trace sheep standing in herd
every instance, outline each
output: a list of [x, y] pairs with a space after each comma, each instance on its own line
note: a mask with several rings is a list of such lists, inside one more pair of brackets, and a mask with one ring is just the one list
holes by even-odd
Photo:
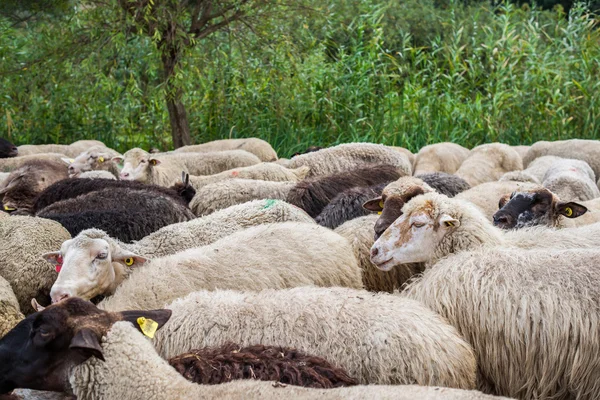
[[282, 160], [270, 144], [258, 138], [219, 140], [164, 152], [131, 149], [121, 154], [97, 141], [81, 141], [68, 145], [17, 146], [0, 139], [0, 398], [143, 399], [207, 398], [442, 399], [487, 399], [497, 395], [529, 400], [600, 398], [600, 342], [595, 338], [600, 320], [600, 274], [594, 266], [600, 262], [600, 192], [598, 185], [597, 141], [538, 142], [529, 147], [484, 143], [470, 150], [453, 143], [431, 144], [415, 154], [404, 148], [371, 143], [351, 143], [328, 147], [315, 146]]

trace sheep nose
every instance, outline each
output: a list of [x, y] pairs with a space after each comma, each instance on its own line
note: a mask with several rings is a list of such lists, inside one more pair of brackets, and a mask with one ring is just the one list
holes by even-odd
[[13, 147], [12, 146], [11, 151], [18, 151], [18, 149], [15, 145], [15, 147]]
[[371, 257], [374, 257], [378, 255], [379, 251], [379, 249], [377, 248], [372, 248], [371, 251]]
[[74, 167], [70, 165], [68, 168], [69, 175], [70, 174], [74, 173]]
[[500, 214], [502, 215], [494, 215], [493, 217], [493, 221], [494, 225], [498, 226], [499, 225], [509, 225], [511, 220], [508, 215], [504, 214]]
[[51, 293], [52, 302], [53, 304], [56, 303], [60, 302], [70, 297], [70, 296], [68, 293], [64, 292], [60, 291], [62, 292], [55, 293]]
[[128, 178], [130, 174], [128, 173], [121, 173], [120, 176], [121, 180], [122, 179]]

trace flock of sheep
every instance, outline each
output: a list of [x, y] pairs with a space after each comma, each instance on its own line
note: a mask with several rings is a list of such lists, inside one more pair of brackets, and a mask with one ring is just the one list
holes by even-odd
[[186, 399], [190, 398], [417, 399], [591, 399], [600, 399], [600, 193], [600, 141], [569, 140], [514, 147], [494, 142], [470, 149], [451, 143], [431, 144], [414, 154], [402, 148], [366, 143], [350, 143], [327, 148], [312, 148], [289, 159], [279, 158], [268, 142], [254, 138], [221, 140], [161, 153], [136, 148], [120, 154], [97, 141], [79, 141], [69, 145], [16, 146], [0, 138], [0, 387], [0, 399]]

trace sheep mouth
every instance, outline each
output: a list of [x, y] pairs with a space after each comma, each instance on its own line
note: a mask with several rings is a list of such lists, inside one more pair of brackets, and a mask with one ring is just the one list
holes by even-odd
[[393, 258], [389, 258], [389, 259], [375, 264], [378, 269], [382, 271], [387, 272], [391, 270], [395, 265], [395, 262]]

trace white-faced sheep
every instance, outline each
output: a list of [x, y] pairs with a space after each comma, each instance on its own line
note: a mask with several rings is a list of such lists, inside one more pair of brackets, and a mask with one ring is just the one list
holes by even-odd
[[310, 167], [309, 177], [329, 175], [360, 168], [376, 164], [383, 164], [390, 165], [397, 168], [404, 175], [410, 175], [412, 171], [412, 166], [407, 156], [402, 153], [382, 145], [369, 143], [349, 143], [323, 149], [318, 151], [300, 155], [294, 157], [290, 160], [289, 167], [293, 169], [303, 166]]
[[425, 271], [420, 279], [409, 285], [404, 293], [407, 297], [421, 301], [448, 320], [473, 345], [478, 359], [479, 387], [483, 392], [525, 399], [596, 399], [600, 397], [600, 362], [596, 356], [600, 351], [600, 343], [597, 339], [600, 322], [600, 291], [597, 283], [600, 279], [600, 270], [595, 267], [600, 261], [600, 252], [596, 250], [567, 250], [557, 251], [552, 249], [519, 251], [505, 248], [488, 248], [473, 252], [464, 252], [441, 261]]
[[526, 168], [534, 159], [544, 156], [551, 155], [566, 158], [576, 159], [584, 161], [588, 163], [598, 178], [600, 175], [600, 141], [594, 140], [571, 139], [551, 142], [545, 141], [539, 141], [533, 144], [523, 159], [523, 164]]
[[153, 155], [139, 148], [135, 148], [128, 151], [121, 157], [114, 157], [115, 162], [123, 161], [124, 165], [120, 175], [120, 179], [127, 180], [134, 180], [149, 184], [153, 184], [161, 186], [169, 186], [181, 176], [182, 171], [194, 175], [210, 175], [219, 173], [230, 169], [252, 165], [260, 163], [260, 159], [253, 154], [240, 150], [204, 153], [174, 153]]
[[[299, 399], [355, 400], [367, 398], [410, 400], [417, 398], [425, 400], [486, 400], [492, 398], [479, 392], [439, 387], [401, 385], [389, 386], [376, 385], [329, 389], [313, 389], [270, 382], [263, 382], [247, 379], [220, 385], [198, 385], [187, 381], [158, 356], [152, 345], [142, 334], [151, 336], [167, 322], [171, 314], [170, 310], [134, 311], [107, 313], [80, 299], [75, 298], [50, 307], [25, 320], [4, 339], [0, 341], [0, 354], [7, 362], [0, 366], [0, 396], [17, 387], [32, 387], [73, 393], [79, 399], [116, 398], [129, 400], [148, 399], [181, 400], [191, 398], [219, 399], [217, 398], [274, 400], [284, 397]], [[28, 341], [29, 336], [40, 337], [42, 333], [47, 334], [45, 340]], [[36, 361], [35, 363], [23, 362], [23, 358]], [[296, 373], [309, 366], [298, 366]], [[221, 371], [214, 371], [225, 373], [226, 366], [221, 366]], [[424, 371], [431, 367], [423, 365]], [[26, 330], [31, 335], [22, 335]], [[136, 385], [132, 391], [132, 381]], [[252, 370], [247, 374], [253, 377]], [[266, 367], [270, 361], [265, 359]]]
[[154, 338], [155, 347], [162, 357], [171, 358], [186, 349], [221, 345], [230, 341], [243, 346], [252, 344], [277, 345], [296, 348], [309, 354], [318, 355], [343, 368], [361, 383], [382, 384], [414, 384], [469, 388], [474, 387], [474, 365], [472, 351], [456, 333], [441, 318], [416, 302], [406, 300], [394, 295], [342, 288], [301, 287], [301, 288], [255, 292], [221, 291], [199, 291], [177, 300], [167, 307], [173, 311], [171, 319]]
[[90, 148], [78, 155], [73, 159], [64, 159], [64, 161], [68, 162], [68, 169], [69, 177], [80, 177], [82, 173], [93, 171], [106, 171], [117, 177], [119, 176], [119, 170], [117, 162], [113, 158], [121, 156], [119, 153], [104, 146], [95, 146]]
[[205, 216], [222, 209], [239, 204], [254, 200], [266, 199], [283, 200], [287, 198], [289, 192], [296, 184], [292, 182], [275, 182], [246, 179], [231, 179], [210, 184], [199, 189], [190, 203], [190, 208], [196, 216]]
[[374, 243], [374, 227], [379, 217], [376, 213], [350, 220], [336, 228], [335, 232], [346, 238], [353, 248], [354, 254], [362, 270], [362, 278], [365, 289], [376, 292], [392, 292], [402, 288], [407, 281], [416, 274], [421, 273], [424, 267], [422, 264], [405, 264], [398, 266], [390, 271], [384, 272], [377, 268], [370, 260], [370, 250]]
[[563, 199], [571, 201], [585, 201], [600, 197], [600, 192], [596, 184], [596, 178], [593, 171], [587, 163], [583, 161], [574, 159], [562, 159], [552, 164], [543, 178], [542, 185]]
[[190, 176], [190, 184], [197, 190], [202, 187], [212, 183], [230, 179], [249, 179], [267, 181], [292, 182], [298, 182], [304, 179], [307, 175], [309, 171], [309, 167], [300, 167], [296, 169], [290, 169], [274, 163], [266, 163], [261, 163], [246, 167], [237, 168], [212, 175], [198, 176]]
[[69, 157], [75, 157], [89, 148], [95, 146], [105, 147], [104, 143], [96, 140], [80, 140], [68, 145], [53, 144], [39, 145], [23, 145], [18, 147], [19, 156], [37, 155], [47, 153], [59, 153]]
[[11, 284], [19, 301], [21, 311], [27, 314], [33, 311], [30, 302], [33, 297], [41, 304], [49, 304], [49, 294], [52, 284], [56, 280], [57, 274], [53, 267], [41, 257], [44, 253], [57, 249], [65, 241], [71, 238], [69, 234], [61, 225], [56, 222], [40, 218], [20, 216], [12, 216], [8, 218], [4, 218], [0, 224], [0, 275]]
[[253, 227], [236, 232], [209, 245], [184, 251], [170, 256], [149, 260], [123, 248], [101, 231], [91, 230], [63, 244], [60, 251], [46, 254], [46, 259], [62, 268], [51, 292], [52, 301], [57, 301], [67, 297], [79, 296], [88, 299], [101, 295], [112, 295], [100, 303], [100, 307], [110, 310], [125, 309], [132, 307], [147, 309], [157, 307], [196, 290], [224, 288], [243, 290], [260, 290], [266, 288], [282, 288], [309, 285], [362, 288], [361, 273], [349, 243], [339, 235], [319, 225], [293, 222], [287, 222]]
[[535, 184], [530, 182], [508, 181], [502, 181], [498, 182], [489, 182], [478, 185], [457, 195], [455, 198], [468, 201], [476, 206], [486, 217], [490, 221], [492, 221], [492, 217], [499, 207], [499, 202], [502, 197], [508, 193], [519, 191], [534, 189], [538, 188], [540, 184]]
[[251, 153], [257, 156], [261, 161], [266, 162], [277, 161], [277, 154], [268, 142], [257, 138], [243, 138], [241, 139], [229, 139], [217, 140], [197, 145], [192, 145], [184, 146], [174, 150], [174, 153], [193, 152], [197, 152], [201, 153], [206, 152], [214, 152], [230, 150], [243, 150]]
[[18, 301], [9, 283], [5, 279], [0, 276], [0, 338], [10, 331], [16, 324], [24, 318], [23, 314], [21, 313]]
[[456, 175], [462, 178], [466, 181], [473, 187], [486, 182], [496, 181], [508, 172], [523, 169], [523, 164], [521, 158], [517, 152], [509, 146], [501, 143], [492, 143], [478, 146], [472, 149], [467, 159], [463, 161], [460, 167], [456, 172]]
[[265, 200], [256, 200], [223, 209], [204, 217], [181, 223], [168, 225], [132, 244], [120, 244], [125, 248], [146, 258], [155, 258], [173, 254], [185, 250], [206, 245], [240, 230], [257, 225], [289, 221], [312, 223], [313, 219], [302, 210], [283, 201], [269, 199]]
[[451, 174], [455, 173], [460, 167], [463, 162], [469, 155], [469, 150], [457, 144], [448, 142], [444, 142], [426, 146], [420, 149], [416, 156], [413, 175], [418, 175], [426, 173], [439, 172], [443, 172]]

